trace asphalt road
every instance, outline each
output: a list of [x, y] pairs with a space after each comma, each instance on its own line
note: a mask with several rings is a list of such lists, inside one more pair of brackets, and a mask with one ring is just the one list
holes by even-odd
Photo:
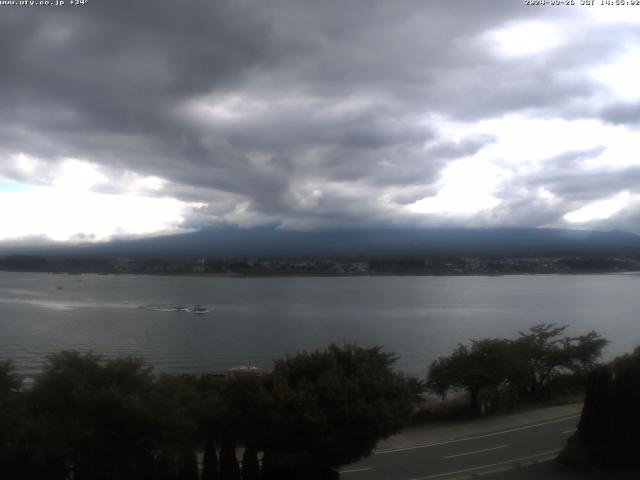
[[574, 432], [580, 415], [572, 415], [528, 425], [441, 442], [386, 450], [378, 450], [370, 457], [340, 470], [340, 480], [438, 480], [455, 479], [504, 471], [516, 467], [554, 458], [565, 443], [569, 435]]

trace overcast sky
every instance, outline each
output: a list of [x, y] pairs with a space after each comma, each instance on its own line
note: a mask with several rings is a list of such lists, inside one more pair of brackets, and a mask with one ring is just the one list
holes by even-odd
[[222, 224], [300, 229], [438, 226], [513, 226], [640, 230], [640, 6], [580, 6], [526, 6], [524, 0], [322, 0], [91, 0], [84, 6], [45, 7], [0, 6], [0, 239], [105, 240], [119, 236], [159, 234]]

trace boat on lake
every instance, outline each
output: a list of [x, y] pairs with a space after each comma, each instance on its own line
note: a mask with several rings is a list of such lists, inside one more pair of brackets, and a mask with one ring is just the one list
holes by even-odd
[[201, 305], [196, 303], [193, 307], [189, 307], [184, 310], [188, 312], [195, 314], [204, 314], [209, 313], [209, 310], [205, 308]]
[[184, 312], [198, 314], [205, 314], [211, 311], [200, 304], [194, 304], [193, 306], [189, 306], [178, 304], [153, 304], [149, 305], [140, 306], [139, 308], [155, 311], [166, 312]]

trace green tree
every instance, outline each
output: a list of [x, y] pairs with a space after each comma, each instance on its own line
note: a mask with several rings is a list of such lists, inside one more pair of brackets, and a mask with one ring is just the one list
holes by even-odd
[[569, 366], [570, 359], [564, 347], [565, 343], [560, 336], [566, 330], [567, 326], [557, 326], [553, 324], [543, 324], [532, 326], [527, 333], [519, 332], [520, 336], [515, 342], [515, 347], [520, 359], [525, 359], [524, 369], [524, 379], [526, 384], [521, 386], [526, 392], [529, 397], [534, 398], [538, 397], [541, 390], [547, 382], [560, 368]]
[[0, 362], [0, 471], [9, 478], [18, 478], [21, 471], [18, 459], [24, 426], [24, 408], [20, 391], [22, 383], [20, 376], [16, 374], [11, 361]]
[[154, 377], [149, 389], [149, 394], [146, 400], [148, 409], [154, 417], [153, 432], [156, 448], [162, 451], [166, 461], [173, 465], [172, 469], [182, 470], [182, 466], [186, 465], [185, 461], [193, 450], [202, 446], [202, 438], [198, 416], [200, 412], [202, 401], [197, 377], [187, 374], [164, 374]]
[[242, 480], [260, 480], [260, 467], [257, 454], [257, 449], [252, 444], [247, 445], [243, 454], [242, 471]]
[[524, 383], [519, 387], [525, 391], [528, 397], [534, 399], [539, 397], [550, 380], [563, 372], [571, 372], [585, 375], [596, 363], [604, 347], [608, 342], [595, 332], [590, 332], [586, 335], [577, 337], [562, 336], [568, 326], [558, 326], [553, 323], [541, 323], [530, 328], [528, 332], [519, 332], [520, 336], [514, 343], [516, 360], [521, 369], [520, 377]]
[[151, 452], [157, 447], [155, 434], [158, 420], [149, 409], [148, 397], [153, 379], [150, 369], [138, 358], [125, 358], [106, 360], [89, 353], [63, 352], [49, 357], [43, 371], [37, 378], [30, 396], [33, 407], [32, 415], [40, 438], [40, 455], [72, 467], [77, 480], [109, 478], [144, 478], [146, 466], [150, 463]]
[[609, 342], [594, 331], [590, 331], [585, 335], [564, 339], [564, 346], [567, 350], [569, 359], [569, 369], [573, 372], [585, 378], [589, 371], [596, 367], [600, 358], [603, 349]]
[[[452, 390], [464, 390], [469, 394], [471, 415], [478, 415], [481, 411], [480, 399], [482, 394], [495, 402], [505, 397], [511, 406], [515, 405], [518, 398], [538, 399], [541, 394], [549, 391], [548, 384], [553, 380], [567, 380], [567, 376], [571, 375], [581, 381], [586, 381], [586, 373], [595, 366], [607, 341], [595, 332], [576, 337], [562, 336], [567, 327], [559, 327], [554, 324], [541, 324], [533, 326], [527, 333], [521, 332], [517, 340], [496, 339], [472, 340], [469, 346], [461, 344], [448, 356], [439, 358], [431, 364], [427, 376], [427, 390], [445, 397]], [[569, 385], [579, 384], [578, 380], [572, 380]]]
[[586, 445], [588, 450], [587, 455], [594, 463], [602, 465], [608, 463], [608, 459], [611, 455], [612, 423], [614, 409], [613, 378], [610, 369], [604, 365], [591, 371], [588, 377], [582, 414], [577, 430], [580, 440]]
[[220, 480], [241, 480], [241, 475], [236, 453], [236, 442], [230, 432], [225, 432], [222, 438], [222, 443], [220, 453]]
[[[614, 437], [611, 442], [615, 445], [617, 456], [613, 461], [617, 465], [640, 468], [640, 459], [638, 455], [640, 448], [640, 411], [638, 407], [640, 403], [640, 346], [634, 352], [617, 358], [613, 363], [614, 382], [613, 391], [613, 425]], [[601, 413], [606, 416], [606, 411]]]
[[365, 348], [349, 345], [342, 347], [332, 344], [326, 350], [302, 353], [276, 360], [269, 389], [271, 406], [267, 409], [269, 425], [267, 442], [263, 446], [264, 451], [265, 479], [274, 473], [268, 469], [285, 471], [278, 478], [300, 478], [301, 472], [337, 466], [352, 462], [370, 453], [378, 441], [398, 431], [407, 424], [413, 409], [412, 392], [405, 378], [392, 370], [393, 355], [382, 352], [381, 347]]
[[271, 406], [271, 394], [269, 390], [269, 376], [234, 373], [229, 376], [219, 386], [219, 392], [222, 405], [219, 412], [220, 416], [217, 422], [219, 431], [225, 432], [246, 445], [258, 446], [264, 444], [270, 434], [270, 426], [267, 413]]
[[480, 414], [479, 395], [485, 389], [498, 387], [506, 382], [510, 375], [510, 366], [509, 359], [511, 343], [507, 340], [493, 339], [479, 341], [475, 340], [468, 346], [460, 344], [452, 354], [446, 357], [441, 357], [430, 365], [427, 380], [427, 386], [429, 390], [444, 397], [451, 389], [468, 391], [470, 401], [469, 411], [472, 416]]
[[640, 347], [633, 353], [616, 358], [610, 366], [596, 367], [589, 373], [586, 388], [584, 404], [576, 435], [570, 438], [561, 456], [565, 462], [580, 465], [589, 464], [601, 467], [640, 467], [640, 460], [638, 456], [640, 445], [638, 434], [640, 430], [640, 413], [637, 408], [640, 403]]
[[218, 469], [218, 463], [215, 440], [213, 434], [209, 433], [205, 437], [205, 441], [203, 457], [203, 463], [202, 480], [219, 480]]
[[199, 480], [196, 451], [189, 449], [181, 452], [181, 463], [179, 472], [177, 476], [178, 480]]

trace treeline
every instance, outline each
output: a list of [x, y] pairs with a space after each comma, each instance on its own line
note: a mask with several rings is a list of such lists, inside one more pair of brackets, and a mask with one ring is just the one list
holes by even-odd
[[597, 367], [589, 374], [583, 410], [577, 431], [570, 439], [560, 458], [566, 463], [581, 466], [640, 468], [640, 346], [634, 352], [617, 358], [611, 364]]
[[574, 443], [598, 464], [634, 464], [640, 420], [636, 409], [640, 398], [640, 349], [604, 368], [596, 363], [607, 341], [594, 332], [575, 337], [565, 336], [566, 327], [540, 323], [513, 339], [477, 339], [432, 362], [424, 383], [392, 371], [394, 357], [381, 349], [331, 345], [327, 349], [280, 358], [268, 375], [243, 370], [222, 375], [158, 374], [141, 359], [132, 357], [108, 359], [89, 353], [65, 351], [49, 356], [41, 373], [26, 387], [9, 362], [0, 363], [0, 478], [11, 480], [49, 479], [54, 480], [270, 480], [337, 478], [334, 469], [368, 455], [380, 440], [404, 428], [415, 415], [423, 390], [443, 396], [464, 390], [469, 398], [468, 414], [477, 415], [554, 397], [567, 391], [587, 391], [583, 416]]
[[[416, 392], [413, 384], [391, 368], [394, 358], [380, 349], [332, 345], [325, 350], [289, 356], [276, 361], [272, 373], [261, 375], [231, 373], [225, 376], [157, 374], [139, 358], [106, 359], [92, 354], [66, 351], [50, 356], [43, 370], [27, 389], [8, 361], [0, 365], [0, 477], [9, 480], [47, 479], [104, 480], [269, 480], [338, 478], [331, 468], [355, 461], [371, 452], [378, 441], [399, 430], [407, 424], [414, 408]], [[241, 465], [236, 458], [241, 450], [243, 454]]]
[[536, 402], [546, 398], [552, 398], [568, 392], [583, 391], [588, 372], [595, 366], [607, 341], [594, 331], [575, 337], [563, 336], [567, 327], [542, 323], [531, 328], [526, 332], [520, 332], [517, 339], [494, 339], [472, 340], [470, 345], [461, 344], [448, 356], [439, 358], [431, 364], [427, 377], [427, 390], [444, 398], [449, 392], [467, 391], [469, 398], [469, 413], [473, 416], [489, 411], [513, 408], [524, 402]]
[[585, 257], [531, 258], [473, 258], [451, 257], [378, 257], [367, 259], [357, 257], [349, 258], [271, 259], [197, 259], [140, 258], [136, 259], [118, 258], [94, 258], [86, 257], [72, 258], [44, 257], [28, 255], [13, 255], [0, 258], [0, 270], [26, 272], [117, 274], [154, 274], [163, 275], [200, 274], [246, 276], [323, 275], [498, 275], [523, 274], [570, 274], [636, 271], [640, 269], [639, 258]]

